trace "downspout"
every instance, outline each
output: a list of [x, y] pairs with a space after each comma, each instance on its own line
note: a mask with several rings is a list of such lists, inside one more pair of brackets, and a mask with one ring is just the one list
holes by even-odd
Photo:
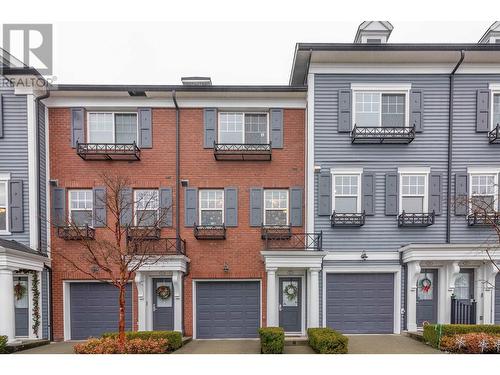
[[448, 140], [448, 144], [447, 187], [447, 201], [446, 232], [446, 243], [451, 243], [451, 201], [452, 197], [451, 193], [452, 181], [451, 183], [452, 176], [453, 154], [453, 126], [454, 104], [454, 90], [455, 74], [458, 69], [462, 63], [465, 57], [465, 51], [461, 49], [460, 54], [460, 58], [456, 65], [452, 71], [449, 76], [449, 119]]

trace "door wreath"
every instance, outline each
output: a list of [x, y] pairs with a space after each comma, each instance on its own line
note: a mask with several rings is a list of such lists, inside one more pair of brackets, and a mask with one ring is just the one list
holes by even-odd
[[22, 299], [25, 295], [27, 290], [26, 286], [25, 286], [19, 282], [14, 286], [14, 294], [16, 298], [18, 301]]
[[156, 292], [157, 296], [162, 300], [167, 300], [170, 298], [171, 294], [171, 290], [169, 286], [164, 285], [162, 286], [157, 287]]
[[289, 301], [292, 301], [297, 298], [298, 290], [297, 286], [296, 286], [293, 284], [288, 284], [284, 289], [284, 293], [286, 297]]
[[423, 293], [429, 293], [430, 290], [432, 285], [432, 281], [426, 276], [425, 278], [420, 281], [420, 286]]

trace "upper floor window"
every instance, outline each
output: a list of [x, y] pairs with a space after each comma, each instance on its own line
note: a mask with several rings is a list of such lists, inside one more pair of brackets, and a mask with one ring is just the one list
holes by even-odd
[[268, 113], [262, 113], [226, 112], [219, 112], [219, 130], [218, 135], [219, 139], [219, 143], [226, 144], [265, 144], [269, 143], [268, 118]]
[[494, 93], [493, 96], [493, 118], [492, 127], [494, 128], [498, 125], [500, 125], [500, 93]]
[[497, 174], [472, 174], [470, 177], [470, 208], [472, 212], [490, 212], [497, 210], [497, 198], [496, 200], [497, 192]]
[[83, 190], [69, 190], [69, 220], [74, 226], [82, 227], [87, 225], [92, 227], [93, 211], [93, 195], [91, 189], [87, 189]]
[[333, 210], [337, 213], [359, 213], [361, 209], [360, 188], [359, 184], [360, 180], [360, 174], [344, 175], [334, 175]]
[[264, 191], [264, 225], [273, 226], [283, 226], [288, 225], [289, 220], [288, 213], [288, 190], [284, 189], [268, 189]]
[[154, 189], [138, 189], [134, 191], [134, 200], [135, 204], [134, 217], [134, 222], [136, 226], [141, 226], [152, 227], [158, 225], [159, 203], [159, 197], [158, 190]]
[[136, 113], [124, 113], [102, 112], [90, 112], [88, 115], [88, 137], [89, 143], [108, 144], [128, 144], [137, 143], [138, 135], [138, 122]]
[[359, 127], [403, 127], [407, 125], [407, 93], [387, 92], [381, 92], [359, 91], [354, 93], [354, 123]]
[[423, 213], [427, 211], [427, 175], [421, 174], [411, 174], [405, 175], [404, 173], [401, 177], [401, 207], [400, 211], [403, 211], [407, 213]]
[[0, 181], [0, 233], [3, 232], [7, 232], [8, 228], [7, 229], [8, 217], [8, 181]]
[[224, 222], [224, 189], [202, 189], [199, 194], [200, 204], [199, 216], [200, 226], [222, 226]]

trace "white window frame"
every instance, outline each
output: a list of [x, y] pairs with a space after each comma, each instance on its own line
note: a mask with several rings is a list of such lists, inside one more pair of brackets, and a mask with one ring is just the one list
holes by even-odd
[[382, 94], [388, 94], [405, 95], [405, 119], [404, 128], [409, 127], [410, 110], [409, 109], [411, 84], [358, 84], [355, 83], [351, 84], [352, 96], [351, 104], [352, 110], [352, 128], [356, 123], [356, 93], [372, 93], [379, 94], [379, 116], [378, 125], [373, 127], [382, 127]]
[[6, 225], [5, 230], [0, 230], [0, 235], [11, 235], [9, 221], [10, 223], [9, 201], [10, 195], [9, 197], [10, 191], [10, 173], [2, 173], [4, 174], [0, 174], [0, 183], [5, 184], [5, 199], [6, 221]]
[[[90, 140], [90, 115], [93, 114], [112, 114], [113, 124], [113, 129], [112, 134], [113, 140], [112, 144], [116, 144], [116, 132], [115, 115], [120, 114], [135, 114], [136, 116], [136, 145], [138, 145], [139, 141], [139, 116], [138, 112], [132, 111], [126, 112], [128, 111], [89, 111], [91, 112], [87, 112], [87, 140], [91, 141]], [[99, 144], [101, 143], [96, 143]]]
[[234, 114], [243, 114], [243, 123], [242, 140], [243, 140], [241, 144], [246, 144], [245, 133], [245, 114], [254, 115], [266, 115], [266, 143], [269, 143], [270, 137], [269, 114], [268, 112], [238, 111], [218, 111], [217, 128], [217, 137], [218, 143], [222, 143], [221, 140], [220, 124], [221, 122], [221, 115], [229, 113]]
[[495, 211], [498, 211], [498, 207], [499, 203], [498, 198], [498, 180], [499, 170], [493, 170], [468, 170], [468, 201], [469, 199], [468, 209], [469, 213], [473, 212], [472, 207], [472, 203], [471, 201], [473, 196], [472, 193], [472, 176], [494, 176], [493, 194], [494, 202], [494, 207]]
[[202, 188], [204, 189], [199, 189], [198, 197], [199, 217], [198, 219], [201, 226], [202, 218], [202, 211], [211, 211], [220, 210], [218, 209], [206, 208], [202, 208], [202, 203], [201, 205], [202, 199], [202, 191], [221, 191], [222, 193], [222, 208], [220, 209], [222, 212], [222, 225], [224, 225], [225, 221], [225, 214], [224, 216], [225, 210], [225, 198], [224, 189], [214, 189], [206, 188], [208, 189]]
[[[362, 169], [336, 169], [331, 171], [332, 177], [332, 211], [335, 211], [335, 177], [342, 176], [358, 176], [358, 184], [357, 205], [357, 213], [361, 213], [362, 187], [361, 183], [362, 179], [362, 173], [363, 173]], [[340, 196], [346, 196], [345, 194]]]
[[[68, 192], [67, 196], [68, 208], [68, 221], [69, 223], [73, 223], [71, 215], [72, 211], [89, 211], [93, 213], [93, 207], [94, 204], [93, 199], [93, 190], [91, 189], [69, 189]], [[92, 207], [90, 210], [86, 209], [85, 210], [81, 209], [72, 209], [71, 204], [71, 192], [81, 192], [79, 191], [91, 192], [91, 197]], [[93, 218], [92, 216], [92, 222], [91, 226], [93, 227], [94, 223]]]
[[500, 96], [500, 84], [498, 85], [496, 85], [494, 89], [491, 90], [490, 107], [490, 113], [491, 111], [490, 118], [490, 130], [492, 130], [496, 128], [496, 124], [494, 122], [494, 101], [495, 95], [496, 95]]
[[289, 189], [270, 188], [268, 189], [264, 189], [263, 194], [263, 223], [265, 227], [267, 225], [266, 220], [266, 212], [267, 210], [272, 211], [282, 211], [282, 208], [278, 209], [274, 208], [266, 209], [265, 204], [265, 192], [268, 191], [285, 191], [286, 193], [286, 222], [285, 226], [289, 225], [290, 215]]
[[429, 209], [428, 210], [429, 188], [429, 182], [430, 168], [426, 167], [419, 168], [416, 167], [412, 168], [398, 168], [399, 181], [398, 208], [399, 214], [402, 214], [402, 200], [403, 196], [402, 191], [402, 184], [403, 176], [409, 176], [413, 175], [420, 176], [424, 175], [424, 193], [423, 206], [422, 213], [427, 213]]
[[137, 193], [141, 191], [155, 191], [157, 192], [158, 200], [158, 208], [156, 211], [156, 221], [158, 221], [160, 209], [160, 202], [159, 189], [151, 188], [152, 189], [146, 188], [139, 188], [133, 190], [133, 196], [134, 200], [133, 209], [133, 221], [135, 226], [139, 226], [137, 213], [138, 209], [138, 206], [139, 202], [137, 197]]

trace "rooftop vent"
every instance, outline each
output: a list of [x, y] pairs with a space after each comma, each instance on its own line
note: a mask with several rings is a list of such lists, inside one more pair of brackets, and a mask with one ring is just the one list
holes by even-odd
[[500, 44], [500, 21], [495, 21], [488, 29], [478, 42], [480, 44], [486, 44], [491, 43], [495, 44]]
[[210, 77], [182, 77], [181, 80], [183, 85], [186, 86], [211, 86], [212, 82]]
[[387, 21], [364, 21], [359, 26], [353, 43], [362, 44], [382, 44], [387, 42], [392, 31], [393, 27], [391, 23]]

